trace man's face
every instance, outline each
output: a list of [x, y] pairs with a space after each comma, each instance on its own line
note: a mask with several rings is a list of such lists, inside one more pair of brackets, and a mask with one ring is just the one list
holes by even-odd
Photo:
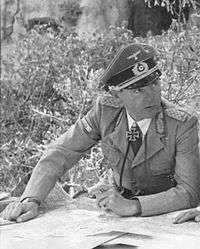
[[146, 118], [150, 118], [154, 117], [157, 112], [159, 111], [161, 103], [161, 92], [160, 83], [158, 79], [151, 84], [147, 86], [141, 88], [133, 89], [124, 89], [119, 92], [117, 92], [117, 95], [127, 109], [129, 113], [134, 119], [138, 121]]

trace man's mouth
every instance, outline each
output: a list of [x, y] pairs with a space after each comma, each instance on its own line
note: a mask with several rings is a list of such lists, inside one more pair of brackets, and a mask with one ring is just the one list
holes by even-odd
[[148, 109], [157, 107], [157, 105], [151, 105], [146, 107], [143, 109]]

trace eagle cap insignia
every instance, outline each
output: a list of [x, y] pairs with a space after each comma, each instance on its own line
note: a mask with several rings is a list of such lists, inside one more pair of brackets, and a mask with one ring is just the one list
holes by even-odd
[[135, 53], [127, 57], [128, 60], [134, 58], [136, 61], [138, 59], [138, 55], [143, 51], [140, 50]]
[[148, 65], [146, 64], [148, 63], [143, 62], [140, 62], [136, 63], [132, 69], [132, 72], [136, 75], [140, 75], [148, 71], [149, 69]]

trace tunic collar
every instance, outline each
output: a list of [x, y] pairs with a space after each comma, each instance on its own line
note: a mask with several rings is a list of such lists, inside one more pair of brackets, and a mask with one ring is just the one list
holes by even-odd
[[[151, 122], [151, 119], [149, 118], [147, 119], [143, 119], [139, 121], [137, 123], [141, 130], [143, 134], [144, 137], [147, 132]], [[129, 114], [127, 110], [126, 110], [128, 125], [129, 130], [131, 126], [135, 123], [136, 123], [136, 122]]]

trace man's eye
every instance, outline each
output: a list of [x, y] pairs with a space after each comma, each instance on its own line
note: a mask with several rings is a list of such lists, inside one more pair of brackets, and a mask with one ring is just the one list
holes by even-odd
[[152, 84], [154, 87], [158, 85], [159, 83], [159, 81], [157, 80], [152, 83]]
[[136, 90], [135, 88], [135, 93], [139, 93], [144, 91], [144, 88], [137, 88]]

